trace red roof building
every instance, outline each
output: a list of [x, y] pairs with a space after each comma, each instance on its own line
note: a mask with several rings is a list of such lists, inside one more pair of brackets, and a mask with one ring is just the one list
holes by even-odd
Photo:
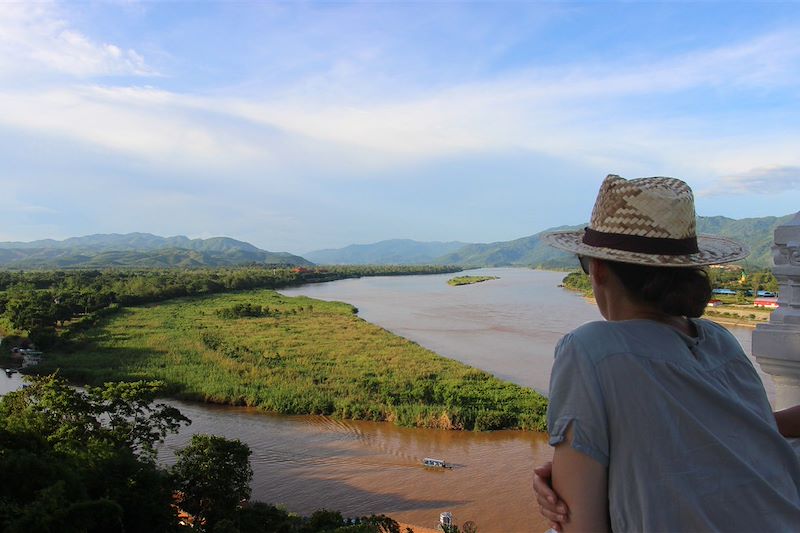
[[759, 297], [755, 298], [753, 304], [755, 307], [768, 308], [774, 309], [779, 307], [777, 300], [777, 297]]

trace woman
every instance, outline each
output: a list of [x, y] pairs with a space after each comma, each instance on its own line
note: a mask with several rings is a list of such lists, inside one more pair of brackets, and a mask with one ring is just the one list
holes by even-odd
[[583, 231], [554, 233], [545, 237], [550, 245], [576, 253], [590, 277], [597, 305], [606, 321], [585, 324], [564, 337], [557, 346], [551, 379], [548, 424], [551, 444], [555, 447], [552, 469], [553, 487], [569, 508], [570, 520], [561, 524], [563, 531], [791, 531], [800, 525], [800, 465], [790, 446], [779, 434], [760, 379], [735, 338], [721, 326], [699, 319], [712, 293], [703, 266], [739, 260], [748, 255], [746, 248], [726, 238], [696, 235], [693, 195], [685, 182], [671, 178], [644, 178], [630, 181], [611, 175], [602, 183], [588, 228]]
[[[551, 528], [560, 532], [563, 528], [563, 524], [569, 521], [569, 509], [552, 489], [551, 481], [552, 477], [552, 462], [548, 462], [535, 468], [534, 473], [533, 487], [542, 516], [551, 521]], [[779, 433], [786, 438], [800, 438], [800, 404], [773, 413]]]

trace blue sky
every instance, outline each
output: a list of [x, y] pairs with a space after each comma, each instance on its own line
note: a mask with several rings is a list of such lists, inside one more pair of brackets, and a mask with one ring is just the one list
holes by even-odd
[[684, 178], [695, 190], [698, 214], [738, 218], [787, 214], [800, 209], [800, 3], [408, 2], [120, 2], [3, 3], [0, 12], [0, 200], [4, 214], [0, 240], [32, 240], [98, 233], [144, 231], [162, 235], [231, 236], [270, 250], [297, 252], [393, 238], [478, 242], [510, 240], [559, 225], [586, 222], [599, 184], [608, 172], [630, 178], [662, 174]]

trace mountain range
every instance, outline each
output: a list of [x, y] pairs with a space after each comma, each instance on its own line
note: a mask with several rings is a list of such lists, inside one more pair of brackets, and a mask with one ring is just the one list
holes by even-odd
[[[100, 234], [71, 238], [59, 241], [50, 239], [27, 242], [0, 242], [0, 268], [19, 269], [101, 268], [114, 267], [162, 268], [169, 267], [216, 267], [249, 264], [274, 264], [298, 266], [353, 264], [397, 265], [420, 264], [454, 264], [466, 267], [523, 266], [558, 269], [576, 267], [574, 256], [550, 247], [541, 241], [541, 235], [551, 231], [581, 229], [583, 225], [555, 227], [533, 235], [509, 241], [489, 243], [437, 242], [423, 242], [406, 239], [385, 240], [371, 244], [356, 244], [337, 249], [327, 249], [310, 252], [303, 257], [284, 252], [270, 252], [245, 242], [226, 237], [191, 239], [184, 236], [162, 237], [146, 233]], [[697, 218], [697, 231], [701, 233], [731, 237], [749, 246], [752, 252], [744, 263], [755, 268], [772, 266], [770, 250], [775, 227], [788, 222], [792, 215], [787, 216], [735, 219], [719, 216]]]
[[[551, 247], [541, 242], [541, 235], [552, 231], [581, 229], [588, 224], [554, 227], [533, 235], [509, 241], [466, 244], [456, 249], [431, 258], [433, 264], [455, 264], [467, 267], [529, 266], [556, 269], [576, 267], [574, 256]], [[770, 252], [775, 228], [791, 219], [792, 214], [780, 217], [769, 217], [736, 219], [720, 216], [697, 218], [697, 233], [729, 236], [751, 247], [751, 255], [742, 263], [756, 267], [767, 267], [772, 265]], [[347, 263], [359, 257], [378, 264], [408, 264], [415, 253], [433, 255], [436, 246], [423, 248], [423, 245], [448, 245], [457, 243], [423, 243], [405, 240], [401, 241], [383, 241], [370, 245], [350, 246], [336, 250], [325, 250], [307, 253], [306, 257], [318, 263], [331, 264]], [[402, 246], [392, 247], [399, 242]], [[358, 257], [353, 254], [357, 249]]]
[[13, 269], [138, 267], [144, 268], [185, 267], [192, 268], [230, 266], [253, 263], [310, 266], [310, 262], [301, 257], [284, 252], [272, 252], [260, 249], [249, 243], [226, 237], [217, 237], [206, 239], [190, 239], [184, 236], [162, 237], [146, 233], [130, 233], [126, 234], [100, 234], [71, 238], [60, 241], [49, 239], [27, 242], [0, 242], [0, 267]]
[[349, 264], [430, 264], [436, 262], [437, 258], [456, 251], [464, 247], [468, 243], [458, 242], [423, 242], [406, 239], [393, 239], [370, 244], [354, 244], [338, 249], [327, 249], [315, 251], [304, 254], [306, 258], [315, 263], [332, 265]]

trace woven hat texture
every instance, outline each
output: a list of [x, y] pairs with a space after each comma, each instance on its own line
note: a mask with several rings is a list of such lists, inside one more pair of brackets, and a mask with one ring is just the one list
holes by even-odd
[[615, 175], [608, 175], [602, 184], [593, 209], [589, 227], [582, 231], [560, 232], [544, 235], [543, 239], [552, 246], [581, 255], [622, 262], [655, 266], [701, 266], [735, 261], [746, 257], [749, 252], [746, 246], [724, 237], [696, 234], [696, 217], [692, 190], [683, 180], [667, 177], [653, 177], [628, 180]]

